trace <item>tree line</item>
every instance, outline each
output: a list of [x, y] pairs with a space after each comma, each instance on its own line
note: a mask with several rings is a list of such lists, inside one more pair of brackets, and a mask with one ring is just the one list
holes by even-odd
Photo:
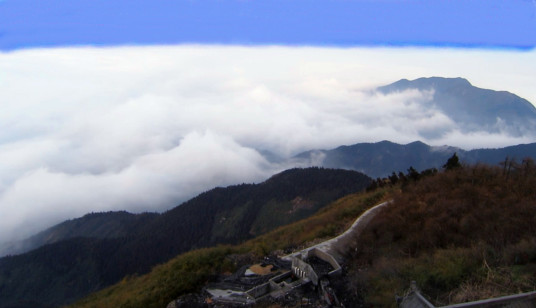
[[[371, 184], [367, 187], [366, 191], [373, 191], [379, 188], [388, 187], [394, 186], [400, 183], [403, 187], [409, 183], [418, 181], [426, 177], [434, 175], [438, 173], [438, 168], [432, 168], [426, 169], [420, 172], [416, 170], [413, 166], [410, 166], [404, 174], [401, 170], [397, 173], [393, 171], [391, 175], [387, 177], [382, 178], [378, 177], [378, 178], [372, 180]], [[462, 166], [456, 153], [455, 152], [447, 161], [442, 167], [446, 171], [455, 170], [453, 169], [461, 168]]]

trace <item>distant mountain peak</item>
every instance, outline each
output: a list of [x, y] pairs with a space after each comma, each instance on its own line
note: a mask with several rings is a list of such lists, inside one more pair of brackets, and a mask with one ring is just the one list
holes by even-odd
[[391, 84], [377, 88], [377, 90], [383, 93], [388, 93], [398, 91], [403, 91], [409, 89], [416, 89], [423, 90], [440, 87], [441, 88], [464, 87], [472, 87], [472, 85], [467, 79], [460, 77], [449, 78], [445, 77], [437, 77], [423, 77], [412, 80], [405, 79], [401, 79]]
[[536, 130], [536, 108], [528, 101], [516, 95], [506, 91], [497, 91], [475, 87], [465, 78], [424, 77], [413, 80], [401, 79], [391, 84], [376, 88], [379, 93], [388, 94], [416, 89], [420, 91], [428, 91], [433, 90], [433, 95], [422, 102], [422, 108], [433, 108], [442, 113], [454, 122], [457, 129], [464, 133], [482, 132], [491, 133], [499, 133], [517, 137], [529, 135], [533, 135]]
[[428, 147], [430, 146], [421, 141], [415, 141], [410, 143], [409, 143], [405, 146], [423, 146]]
[[426, 82], [430, 83], [439, 82], [452, 84], [461, 85], [472, 86], [472, 85], [467, 79], [460, 77], [451, 77], [453, 78], [445, 77], [440, 77], [434, 76], [432, 77], [422, 77], [414, 80], [414, 82]]

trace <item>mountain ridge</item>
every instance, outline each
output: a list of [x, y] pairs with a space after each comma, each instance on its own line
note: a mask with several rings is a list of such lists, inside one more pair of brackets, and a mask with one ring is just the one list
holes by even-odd
[[456, 152], [462, 163], [471, 164], [481, 163], [495, 166], [507, 158], [520, 160], [528, 156], [536, 160], [536, 143], [522, 144], [502, 148], [488, 149], [476, 149], [467, 151], [456, 147], [446, 146], [430, 146], [420, 141], [412, 142], [404, 145], [388, 141], [382, 141], [375, 143], [360, 143], [352, 145], [340, 146], [330, 150], [315, 150], [303, 152], [295, 156], [294, 160], [305, 165], [312, 165], [330, 168], [339, 168], [360, 171], [374, 178], [387, 176], [394, 172], [404, 171], [411, 166], [420, 171], [429, 168], [440, 168], [450, 156]]
[[107, 212], [88, 213], [81, 217], [67, 220], [55, 225], [19, 242], [12, 242], [4, 244], [0, 249], [1, 255], [17, 255], [45, 245], [54, 243], [63, 240], [76, 237], [105, 238], [117, 238], [125, 236], [134, 228], [139, 224], [159, 214], [153, 213], [145, 213], [135, 214], [124, 211], [109, 211]]

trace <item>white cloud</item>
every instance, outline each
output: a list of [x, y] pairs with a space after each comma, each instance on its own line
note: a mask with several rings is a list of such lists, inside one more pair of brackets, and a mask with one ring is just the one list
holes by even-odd
[[465, 77], [479, 87], [510, 91], [536, 102], [533, 83], [536, 66], [536, 52], [524, 52], [397, 48], [343, 49], [292, 47], [169, 46], [165, 47], [71, 48], [25, 50], [0, 54], [0, 241], [16, 236], [22, 237], [56, 222], [92, 211], [124, 209], [134, 211], [166, 209], [213, 186], [260, 181], [285, 167], [267, 161], [257, 151], [268, 150], [282, 157], [289, 157], [302, 151], [317, 148], [330, 148], [343, 144], [388, 140], [403, 143], [419, 140], [436, 145], [447, 144], [464, 148], [500, 146], [535, 141], [530, 137], [517, 138], [479, 133], [468, 135], [460, 133], [456, 123], [434, 108], [422, 109], [434, 93], [413, 91], [386, 95], [374, 94], [370, 89], [404, 78], [412, 79], [424, 76]]
[[50, 222], [81, 215], [89, 211], [100, 211], [128, 209], [132, 211], [165, 210], [175, 205], [174, 200], [184, 200], [195, 194], [220, 185], [228, 185], [233, 183], [252, 182], [268, 177], [275, 171], [260, 154], [251, 149], [240, 146], [228, 137], [216, 135], [209, 131], [203, 133], [193, 132], [187, 135], [173, 148], [139, 156], [130, 163], [128, 167], [115, 171], [109, 171], [97, 174], [85, 172], [70, 173], [55, 171], [42, 167], [24, 173], [3, 191], [0, 200], [2, 208], [2, 236], [9, 237], [20, 234], [21, 221], [28, 223], [23, 233], [38, 231], [48, 226]]
[[517, 137], [513, 137], [508, 135], [495, 133], [479, 132], [463, 133], [457, 129], [448, 132], [439, 138], [434, 140], [434, 145], [455, 145], [462, 148], [467, 149], [497, 148], [513, 145], [532, 143], [534, 143], [535, 139], [534, 135]]

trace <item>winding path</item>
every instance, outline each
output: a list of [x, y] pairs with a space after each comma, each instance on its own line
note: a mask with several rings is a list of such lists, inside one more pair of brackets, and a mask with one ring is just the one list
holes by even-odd
[[307, 254], [309, 250], [316, 248], [329, 254], [335, 257], [338, 262], [342, 262], [343, 256], [347, 249], [350, 248], [350, 243], [361, 234], [363, 230], [375, 215], [393, 201], [386, 201], [370, 208], [358, 217], [349, 229], [348, 229], [343, 233], [333, 238], [302, 250], [283, 257], [283, 259], [290, 260], [292, 256], [296, 256], [300, 254], [305, 255]]

